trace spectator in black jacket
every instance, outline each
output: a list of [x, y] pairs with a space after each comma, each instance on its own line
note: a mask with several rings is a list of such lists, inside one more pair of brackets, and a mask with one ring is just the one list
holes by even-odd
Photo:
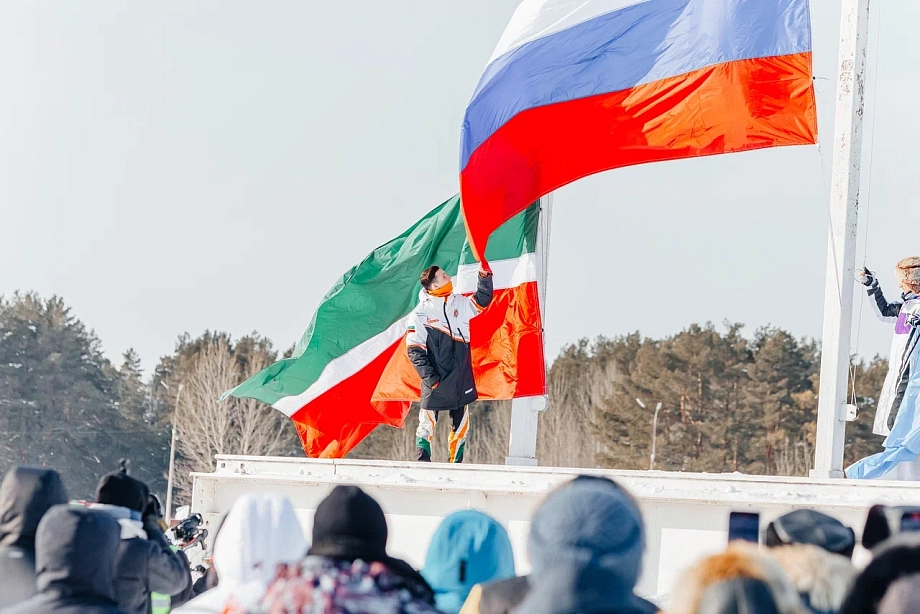
[[81, 507], [58, 505], [47, 512], [38, 527], [35, 542], [36, 561], [38, 572], [37, 585], [38, 593], [22, 603], [2, 610], [2, 614], [126, 614], [115, 602], [114, 587], [115, 569], [120, 529], [118, 523], [106, 514]]
[[90, 507], [105, 512], [116, 519], [121, 528], [121, 541], [118, 552], [115, 587], [118, 606], [132, 614], [149, 614], [151, 610], [151, 593], [155, 592], [173, 596], [181, 596], [191, 584], [191, 575], [187, 560], [184, 556], [172, 551], [163, 531], [153, 505], [149, 505], [149, 490], [145, 484], [121, 471], [104, 476], [97, 487], [96, 502]]
[[60, 475], [52, 469], [28, 467], [15, 467], [7, 473], [0, 487], [0, 609], [28, 599], [36, 593], [35, 536], [40, 520], [52, 506], [67, 503], [67, 495]]

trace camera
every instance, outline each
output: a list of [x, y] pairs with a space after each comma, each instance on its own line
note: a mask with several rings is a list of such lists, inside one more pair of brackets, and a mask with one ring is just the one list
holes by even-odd
[[176, 540], [182, 544], [183, 549], [189, 548], [195, 544], [201, 542], [207, 537], [208, 533], [207, 529], [200, 527], [203, 521], [200, 513], [195, 513], [184, 519], [174, 526], [172, 530]]

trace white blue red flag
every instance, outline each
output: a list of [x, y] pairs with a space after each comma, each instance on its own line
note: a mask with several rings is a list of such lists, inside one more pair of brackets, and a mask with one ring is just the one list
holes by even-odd
[[460, 178], [464, 215], [474, 255], [481, 255], [491, 232], [545, 194], [587, 175], [627, 165], [788, 145], [814, 144], [817, 136], [815, 97], [812, 84], [812, 42], [808, 0], [524, 0], [515, 12], [491, 58], [467, 108], [462, 131]]

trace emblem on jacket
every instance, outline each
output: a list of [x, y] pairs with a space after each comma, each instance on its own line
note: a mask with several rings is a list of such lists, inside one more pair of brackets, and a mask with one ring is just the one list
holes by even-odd
[[455, 318], [458, 317], [459, 313], [457, 309], [455, 309], [453, 313], [453, 314]]

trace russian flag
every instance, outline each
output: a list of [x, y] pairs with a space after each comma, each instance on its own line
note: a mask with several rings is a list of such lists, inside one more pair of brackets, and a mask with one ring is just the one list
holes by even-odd
[[463, 210], [471, 245], [477, 257], [482, 254], [489, 236], [496, 228], [545, 194], [587, 175], [627, 165], [788, 145], [817, 143], [817, 114], [812, 81], [811, 26], [808, 0], [524, 0], [515, 12], [483, 74], [466, 111], [461, 138], [460, 180]]

